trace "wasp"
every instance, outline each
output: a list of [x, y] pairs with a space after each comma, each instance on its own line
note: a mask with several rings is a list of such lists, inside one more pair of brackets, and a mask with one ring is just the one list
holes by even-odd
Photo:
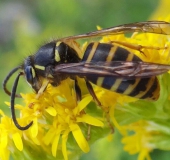
[[[69, 77], [75, 81], [75, 92], [78, 100], [81, 100], [81, 90], [77, 81], [77, 77], [84, 78], [88, 91], [96, 102], [100, 105], [100, 103], [92, 87], [91, 83], [109, 90], [141, 99], [157, 100], [160, 92], [160, 88], [158, 80], [156, 76], [168, 71], [170, 69], [170, 65], [166, 65], [160, 64], [143, 62], [139, 57], [119, 45], [114, 45], [114, 43], [109, 43], [89, 42], [83, 54], [82, 58], [79, 57], [76, 47], [69, 42], [78, 40], [79, 39], [100, 37], [105, 36], [132, 32], [142, 32], [169, 35], [170, 33], [170, 23], [162, 21], [144, 21], [146, 22], [131, 23], [87, 33], [63, 38], [51, 42], [44, 45], [38, 50], [36, 54], [27, 57], [22, 64], [10, 71], [4, 80], [3, 84], [3, 88], [6, 93], [11, 96], [11, 112], [13, 121], [16, 127], [21, 130], [27, 130], [32, 124], [32, 122], [25, 126], [20, 126], [16, 118], [14, 104], [15, 106], [15, 98], [20, 96], [16, 92], [20, 76], [24, 76], [26, 80], [37, 94], [42, 94], [49, 83], [55, 86], [59, 85], [61, 81], [62, 81]], [[14, 82], [11, 93], [6, 86], [8, 81], [13, 74], [18, 71], [20, 70]]]

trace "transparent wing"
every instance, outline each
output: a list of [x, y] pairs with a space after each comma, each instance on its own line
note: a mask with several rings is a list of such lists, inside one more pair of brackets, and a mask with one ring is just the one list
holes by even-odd
[[132, 32], [143, 32], [159, 34], [169, 35], [170, 33], [170, 23], [163, 21], [144, 21], [146, 22], [141, 22], [126, 24], [121, 25], [109, 28], [104, 29], [91, 32], [83, 34], [81, 34], [73, 36], [62, 38], [58, 40], [66, 40], [73, 39], [71, 40], [86, 38], [95, 37], [99, 37], [108, 35], [112, 35], [125, 33]]
[[73, 63], [57, 65], [53, 70], [53, 73], [54, 75], [59, 73], [64, 74], [74, 75], [83, 76], [93, 75], [94, 76], [99, 76], [103, 77], [108, 76], [113, 76], [119, 78], [133, 79], [138, 77], [141, 78], [145, 78], [162, 74], [170, 70], [170, 65], [159, 64], [146, 62], [138, 61], [116, 61], [112, 62], [87, 62]]

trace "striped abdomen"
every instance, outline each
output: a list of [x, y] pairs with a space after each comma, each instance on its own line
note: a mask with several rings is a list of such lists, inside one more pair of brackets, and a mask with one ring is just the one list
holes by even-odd
[[[130, 79], [111, 77], [88, 76], [87, 77], [86, 75], [87, 80], [88, 80], [94, 84], [95, 84], [109, 90], [134, 97], [142, 99], [146, 99], [157, 100], [159, 96], [160, 87], [159, 84], [157, 77], [153, 76], [149, 78], [140, 78]], [[115, 45], [104, 43], [100, 43], [96, 42], [94, 43], [90, 43], [87, 47], [84, 54], [82, 61], [98, 61], [96, 62], [103, 61], [107, 62], [114, 61], [141, 61], [141, 59], [132, 53], [125, 49], [121, 47]]]

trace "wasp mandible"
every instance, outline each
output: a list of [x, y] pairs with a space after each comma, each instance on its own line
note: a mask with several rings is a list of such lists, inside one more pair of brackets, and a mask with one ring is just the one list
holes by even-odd
[[[77, 77], [85, 78], [87, 88], [95, 101], [99, 104], [101, 104], [94, 92], [91, 83], [109, 90], [141, 99], [146, 99], [157, 100], [159, 96], [160, 88], [158, 80], [156, 76], [168, 71], [170, 69], [170, 65], [166, 65], [160, 64], [143, 62], [140, 58], [126, 49], [118, 45], [114, 45], [113, 43], [107, 43], [91, 42], [87, 45], [82, 58], [80, 58], [75, 47], [69, 44], [70, 40], [75, 42], [79, 39], [99, 37], [132, 32], [142, 32], [169, 35], [170, 33], [170, 23], [162, 21], [147, 21], [145, 22], [131, 23], [87, 33], [63, 38], [51, 42], [44, 45], [38, 50], [36, 54], [29, 56], [24, 60], [23, 64], [13, 69], [6, 77], [3, 83], [3, 88], [6, 93], [11, 96], [11, 112], [13, 121], [16, 127], [21, 130], [27, 130], [32, 124], [32, 122], [25, 126], [20, 126], [16, 119], [14, 106], [15, 102], [15, 97], [21, 97], [16, 92], [20, 76], [24, 76], [33, 89], [37, 94], [41, 94], [45, 89], [49, 83], [55, 86], [59, 85], [61, 81], [62, 81], [69, 77], [75, 81], [75, 89], [77, 100], [81, 100], [81, 90], [77, 81]], [[14, 82], [11, 93], [6, 86], [8, 81], [13, 74], [19, 70], [20, 71]]]

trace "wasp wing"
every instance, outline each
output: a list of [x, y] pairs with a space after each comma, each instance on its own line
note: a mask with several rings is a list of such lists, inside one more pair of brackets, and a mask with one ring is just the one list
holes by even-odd
[[63, 64], [55, 66], [55, 67], [53, 70], [53, 74], [66, 74], [82, 76], [86, 76], [90, 75], [104, 77], [109, 76], [113, 76], [118, 78], [133, 79], [138, 77], [139, 78], [145, 78], [162, 74], [170, 70], [170, 65], [159, 64], [146, 62], [136, 61], [122, 61], [102, 62], [89, 62], [83, 61], [85, 62], [75, 63]]
[[73, 39], [71, 40], [80, 39], [94, 37], [99, 37], [108, 35], [112, 35], [125, 33], [134, 32], [143, 32], [159, 34], [169, 35], [170, 33], [170, 23], [163, 21], [147, 21], [143, 22], [131, 23], [117, 26], [104, 29], [91, 32], [83, 34], [81, 34], [73, 36], [63, 38], [59, 39], [60, 41], [63, 40], [68, 40]]

